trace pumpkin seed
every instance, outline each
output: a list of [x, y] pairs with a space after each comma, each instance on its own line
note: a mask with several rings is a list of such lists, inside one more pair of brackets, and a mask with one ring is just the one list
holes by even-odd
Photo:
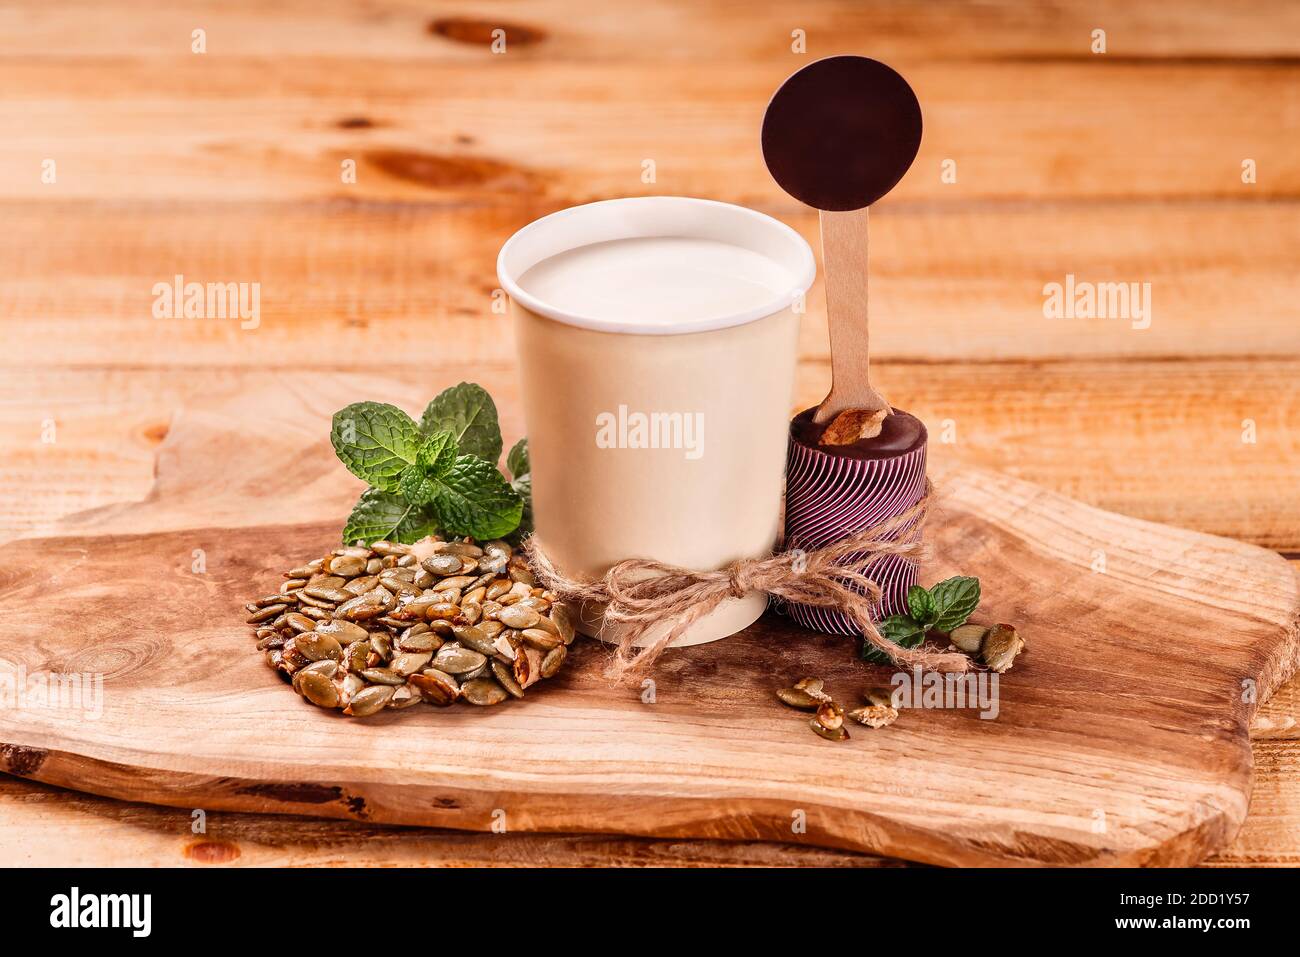
[[351, 622], [337, 619], [320, 622], [314, 630], [319, 634], [330, 634], [341, 643], [345, 644], [369, 638], [368, 632], [360, 626]]
[[460, 644], [488, 657], [493, 657], [497, 656], [497, 650], [483, 632], [472, 624], [462, 626], [454, 626], [453, 630], [456, 639]]
[[485, 655], [475, 650], [457, 645], [445, 645], [437, 654], [433, 661], [433, 666], [438, 669], [454, 676], [474, 672], [482, 668], [488, 660]]
[[820, 703], [815, 715], [814, 720], [829, 730], [835, 730], [842, 727], [844, 722], [844, 710], [832, 701]]
[[849, 739], [848, 730], [841, 725], [833, 729], [826, 727], [822, 724], [815, 717], [810, 720], [810, 726], [812, 730], [820, 736], [831, 741], [843, 741]]
[[816, 710], [820, 703], [817, 699], [810, 696], [807, 692], [794, 688], [780, 689], [775, 693], [782, 702], [791, 707], [803, 710]]
[[483, 548], [468, 542], [447, 542], [440, 549], [440, 553], [464, 557], [477, 558], [484, 554]]
[[428, 631], [399, 638], [395, 644], [400, 651], [407, 653], [432, 652], [439, 649], [443, 643], [442, 639], [434, 633]]
[[459, 686], [455, 679], [444, 672], [431, 668], [427, 668], [423, 672], [409, 676], [409, 683], [421, 690], [426, 701], [439, 706], [446, 706], [452, 704], [459, 696], [460, 691]]
[[509, 560], [508, 569], [508, 573], [513, 581], [525, 583], [531, 588], [536, 584], [534, 577], [526, 562], [517, 555]]
[[557, 647], [563, 647], [563, 641], [559, 636], [538, 628], [529, 628], [521, 630], [521, 637], [526, 644], [543, 651], [549, 651]]
[[383, 709], [394, 696], [394, 687], [382, 685], [372, 685], [353, 695], [347, 706], [344, 713], [358, 717], [363, 717], [371, 715]]
[[329, 562], [329, 571], [333, 574], [345, 578], [353, 578], [365, 573], [368, 559], [362, 555], [348, 554], [336, 557]]
[[310, 578], [306, 585], [313, 587], [340, 588], [346, 583], [347, 579], [340, 576], [318, 573]]
[[420, 670], [429, 664], [433, 656], [431, 651], [424, 652], [405, 652], [395, 655], [390, 663], [389, 668], [395, 673], [402, 676], [408, 676]]
[[380, 596], [381, 589], [377, 588], [371, 591], [343, 602], [336, 610], [337, 617], [352, 621], [365, 620], [385, 613], [389, 607], [388, 599], [392, 594], [383, 590], [383, 596], [389, 596], [387, 598]]
[[556, 604], [551, 607], [549, 619], [558, 630], [566, 645], [571, 644], [575, 637], [575, 628], [568, 607], [562, 604]]
[[339, 703], [339, 692], [333, 681], [327, 676], [319, 672], [305, 672], [300, 675], [296, 685], [298, 691], [306, 700], [320, 707], [332, 709], [337, 707]]
[[367, 638], [349, 644], [345, 650], [345, 661], [349, 672], [359, 673], [367, 667], [369, 655], [372, 651], [371, 643]]
[[493, 678], [513, 697], [518, 698], [524, 698], [524, 691], [515, 680], [511, 669], [500, 661], [495, 659], [489, 662]]
[[360, 676], [367, 681], [373, 684], [379, 685], [398, 686], [406, 683], [406, 676], [397, 673], [389, 668], [368, 668], [361, 671]]
[[1003, 673], [1011, 668], [1015, 658], [1025, 647], [1025, 643], [1014, 627], [1004, 624], [996, 624], [985, 634], [980, 652], [981, 658], [990, 669], [998, 673]]
[[891, 724], [897, 719], [899, 712], [894, 708], [886, 704], [871, 703], [867, 705], [848, 712], [848, 717], [860, 723], [875, 729]]
[[541, 666], [541, 677], [548, 679], [553, 677], [561, 668], [567, 656], [567, 647], [562, 644], [547, 653], [543, 659]]
[[421, 562], [421, 566], [427, 571], [434, 575], [444, 577], [454, 575], [462, 568], [462, 563], [459, 557], [453, 554], [438, 554], [428, 558]]
[[316, 585], [308, 585], [302, 591], [310, 597], [333, 603], [347, 602], [356, 596], [340, 588]]
[[955, 647], [964, 652], [971, 655], [979, 654], [988, 629], [982, 625], [967, 623], [953, 629], [949, 634], [949, 639]]
[[444, 578], [437, 582], [434, 587], [440, 590], [455, 590], [458, 592], [470, 585], [475, 580], [470, 576], [453, 576]]
[[497, 615], [497, 619], [504, 625], [508, 627], [521, 630], [531, 628], [537, 625], [541, 616], [531, 609], [521, 607], [509, 606], [502, 609]]
[[499, 704], [508, 697], [506, 690], [492, 678], [478, 677], [466, 683], [461, 689], [461, 696], [470, 703], [479, 706], [489, 706]]
[[293, 612], [284, 616], [285, 618], [285, 624], [296, 632], [313, 631], [316, 626], [316, 622], [312, 619], [300, 613]]
[[429, 620], [439, 619], [448, 620], [455, 618], [460, 614], [460, 610], [459, 606], [450, 602], [440, 601], [428, 606], [426, 615]]
[[532, 647], [518, 647], [512, 663], [514, 677], [522, 688], [526, 688], [542, 678], [541, 668], [544, 655], [540, 650]]
[[333, 678], [337, 672], [338, 664], [331, 660], [320, 660], [306, 666], [295, 674], [291, 683], [295, 690], [301, 694], [301, 683], [305, 676], [312, 674], [320, 674], [327, 678]]
[[824, 682], [818, 678], [805, 678], [794, 684], [794, 690], [801, 691], [819, 703], [827, 703], [831, 702], [831, 697], [823, 691]]
[[408, 684], [395, 689], [388, 705], [390, 709], [399, 710], [419, 704], [423, 699], [423, 695], [419, 689]]
[[312, 661], [319, 661], [323, 659], [338, 661], [343, 657], [342, 648], [339, 643], [333, 636], [313, 631], [299, 633], [295, 640], [295, 647], [304, 656]]
[[285, 604], [275, 604], [260, 608], [254, 612], [250, 617], [246, 619], [247, 623], [253, 624], [269, 620], [275, 618], [285, 611], [289, 607]]

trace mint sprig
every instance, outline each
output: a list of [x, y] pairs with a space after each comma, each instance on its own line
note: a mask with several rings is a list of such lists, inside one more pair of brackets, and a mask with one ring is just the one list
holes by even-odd
[[495, 406], [487, 392], [476, 384], [462, 383], [441, 393], [427, 406], [420, 424], [396, 406], [372, 402], [353, 403], [334, 415], [330, 442], [346, 467], [372, 486], [362, 494], [344, 528], [343, 539], [347, 544], [384, 538], [409, 543], [434, 533], [492, 539], [519, 533], [531, 492], [531, 482], [516, 467], [527, 469], [527, 440], [519, 440], [509, 456], [514, 481], [509, 483], [496, 466], [503, 445]]
[[[908, 614], [891, 616], [876, 624], [883, 637], [901, 647], [910, 649], [919, 646], [931, 630], [946, 633], [965, 623], [978, 606], [980, 599], [980, 582], [975, 577], [957, 576], [938, 583], [928, 590], [921, 586], [912, 586], [907, 595]], [[864, 660], [874, 663], [889, 663], [889, 657], [864, 640], [861, 656]]]

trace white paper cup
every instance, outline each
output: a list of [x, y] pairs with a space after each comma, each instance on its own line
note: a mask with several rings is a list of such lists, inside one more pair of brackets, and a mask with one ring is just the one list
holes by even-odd
[[[808, 244], [791, 228], [763, 214], [738, 206], [693, 198], [649, 197], [605, 201], [563, 210], [524, 227], [503, 246], [498, 259], [498, 279], [511, 297], [530, 450], [536, 531], [558, 568], [568, 575], [597, 577], [621, 559], [650, 558], [692, 569], [715, 570], [736, 559], [770, 554], [778, 534], [797, 349], [798, 315], [795, 310], [815, 276], [814, 258]], [[670, 324], [630, 321], [617, 313], [583, 316], [558, 309], [521, 288], [517, 280], [534, 265], [558, 254], [600, 242], [640, 237], [687, 237], [721, 241], [762, 254], [780, 267], [783, 286], [768, 302], [732, 313]], [[727, 602], [693, 626], [677, 644], [695, 644], [726, 637], [750, 625], [766, 608], [766, 595], [754, 593]], [[636, 414], [661, 416], [651, 433], [683, 440], [660, 448], [637, 447]], [[582, 630], [609, 640], [618, 636], [600, 622], [600, 609], [584, 609]]]

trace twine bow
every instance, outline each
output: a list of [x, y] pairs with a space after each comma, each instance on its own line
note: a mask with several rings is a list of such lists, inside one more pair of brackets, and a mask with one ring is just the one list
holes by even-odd
[[[967, 671], [970, 661], [965, 655], [902, 647], [883, 637], [870, 616], [873, 608], [882, 598], [881, 587], [862, 570], [871, 559], [886, 555], [920, 558], [927, 550], [921, 540], [897, 541], [892, 539], [913, 524], [919, 529], [928, 511], [932, 490], [927, 482], [926, 494], [915, 506], [894, 517], [816, 551], [790, 551], [764, 558], [738, 560], [717, 571], [695, 571], [649, 559], [628, 559], [613, 565], [599, 580], [587, 581], [572, 580], [559, 572], [535, 534], [525, 547], [536, 579], [566, 602], [605, 604], [604, 621], [620, 627], [610, 676], [619, 679], [646, 671], [673, 641], [727, 600], [758, 591], [798, 604], [832, 608], [851, 619], [866, 641], [898, 665], [950, 672]], [[649, 644], [636, 648], [649, 629], [670, 625]]]

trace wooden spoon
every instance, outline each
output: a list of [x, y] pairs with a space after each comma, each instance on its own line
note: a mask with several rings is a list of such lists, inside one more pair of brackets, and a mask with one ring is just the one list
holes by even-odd
[[766, 164], [777, 183], [794, 198], [819, 210], [832, 364], [832, 388], [813, 416], [817, 424], [831, 422], [822, 441], [840, 445], [878, 434], [885, 417], [892, 411], [885, 397], [870, 384], [868, 320], [868, 207], [895, 186], [916, 158], [923, 128], [919, 103], [908, 83], [887, 65], [864, 57], [840, 56], [818, 60], [787, 78], [768, 105], [762, 128], [762, 148]]

